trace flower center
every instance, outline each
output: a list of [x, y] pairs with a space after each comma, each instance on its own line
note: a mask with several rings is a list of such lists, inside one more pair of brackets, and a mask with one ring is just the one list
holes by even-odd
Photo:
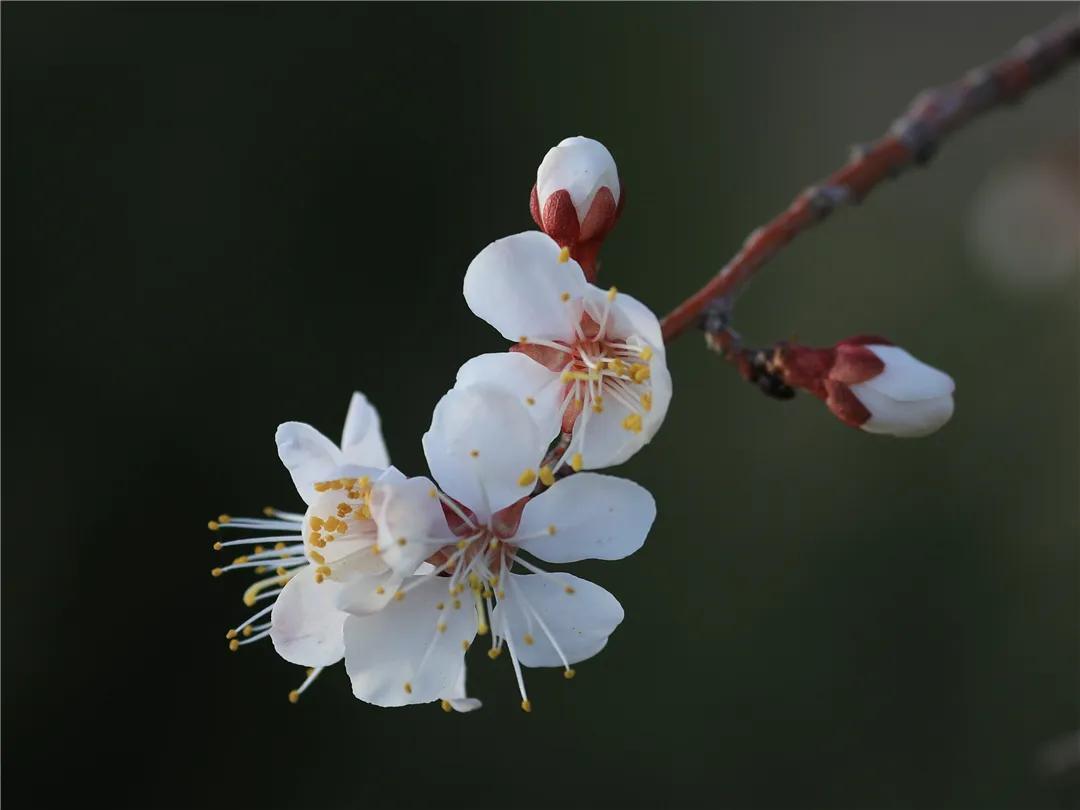
[[314, 488], [319, 496], [309, 509], [305, 519], [304, 547], [306, 555], [316, 566], [315, 581], [321, 583], [327, 577], [339, 578], [353, 569], [371, 567], [366, 555], [361, 557], [361, 552], [369, 552], [375, 547], [377, 530], [371, 514], [370, 503], [372, 484], [367, 475], [357, 478], [341, 478], [315, 483]]

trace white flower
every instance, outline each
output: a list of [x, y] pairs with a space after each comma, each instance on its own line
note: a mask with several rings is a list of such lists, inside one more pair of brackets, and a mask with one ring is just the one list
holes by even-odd
[[[312, 668], [302, 686], [289, 694], [294, 702], [326, 666], [334, 664], [344, 656], [343, 626], [347, 615], [337, 607], [344, 587], [359, 581], [400, 581], [372, 550], [378, 539], [368, 502], [380, 485], [407, 480], [390, 465], [377, 413], [364, 396], [357, 391], [350, 402], [340, 447], [310, 425], [293, 421], [280, 425], [276, 435], [278, 452], [307, 508], [305, 515], [266, 508], [266, 518], [231, 518], [225, 514], [210, 524], [211, 529], [245, 529], [277, 535], [244, 538], [214, 545], [216, 549], [241, 545], [254, 545], [254, 552], [237, 558], [231, 565], [214, 569], [214, 576], [233, 569], [253, 568], [260, 574], [274, 568], [274, 574], [252, 584], [244, 594], [244, 603], [250, 607], [262, 600], [273, 599], [270, 604], [227, 633], [232, 650], [270, 636], [276, 651], [287, 661]], [[471, 707], [462, 680], [446, 693], [462, 711]], [[392, 597], [372, 599], [368, 609], [375, 610]], [[256, 624], [269, 613], [269, 621]]]
[[508, 392], [527, 406], [547, 442], [561, 430], [572, 433], [572, 441], [559, 463], [569, 462], [575, 470], [600, 468], [624, 462], [652, 438], [665, 417], [672, 391], [659, 322], [650, 310], [635, 299], [614, 289], [604, 291], [588, 283], [579, 265], [542, 232], [525, 232], [493, 242], [471, 262], [464, 281], [464, 295], [471, 310], [516, 343], [515, 352], [484, 355], [467, 362], [458, 373], [458, 385], [489, 384]]
[[622, 193], [616, 164], [609, 151], [598, 141], [580, 136], [565, 139], [548, 151], [538, 169], [531, 202], [532, 213], [538, 225], [561, 245], [569, 246], [603, 237], [616, 222]]
[[872, 353], [883, 365], [881, 372], [865, 381], [848, 385], [850, 390], [866, 410], [869, 416], [860, 426], [864, 431], [901, 437], [921, 437], [935, 432], [948, 422], [954, 411], [953, 393], [956, 385], [950, 376], [920, 361], [903, 349], [892, 345], [865, 345], [865, 349]]
[[[508, 650], [526, 712], [531, 709], [520, 667], [563, 667], [567, 678], [574, 675], [571, 665], [599, 653], [624, 614], [617, 600], [603, 588], [568, 574], [545, 572], [523, 555], [554, 563], [627, 557], [642, 545], [655, 516], [655, 505], [648, 492], [628, 480], [588, 473], [565, 477], [532, 498], [547, 441], [515, 396], [487, 386], [452, 389], [438, 404], [422, 445], [441, 492], [426, 478], [413, 478], [380, 486], [370, 503], [378, 527], [380, 556], [395, 573], [410, 574], [425, 560], [435, 567], [402, 580], [393, 600], [381, 612], [369, 613], [370, 583], [359, 583], [346, 589], [340, 606], [356, 613], [345, 621], [345, 664], [357, 698], [385, 707], [433, 701], [449, 693], [462, 676], [465, 652], [478, 636], [491, 635], [490, 658]], [[512, 573], [515, 566], [529, 574]]]

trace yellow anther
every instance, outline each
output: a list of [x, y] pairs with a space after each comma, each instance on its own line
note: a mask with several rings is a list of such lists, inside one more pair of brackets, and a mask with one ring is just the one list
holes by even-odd
[[524, 335], [520, 335], [518, 339], [519, 344], [520, 343], [527, 343], [528, 341], [528, 337]]
[[575, 472], [577, 472], [581, 470], [583, 466], [583, 458], [581, 453], [575, 453], [571, 459], [570, 465]]
[[651, 392], [646, 392], [641, 395], [640, 400], [642, 406], [645, 410], [647, 412], [651, 411], [652, 407], [652, 396]]
[[372, 520], [372, 514], [370, 508], [366, 503], [356, 510], [356, 515], [361, 519], [368, 520]]
[[576, 674], [576, 670], [569, 668], [564, 671], [564, 678], [568, 680], [573, 679]]
[[237, 565], [242, 564], [248, 562], [248, 557], [244, 554], [233, 559], [233, 563], [231, 564]]
[[265, 548], [264, 547], [260, 545], [256, 545], [254, 548], [254, 553], [256, 554], [260, 554], [264, 552]]
[[223, 525], [230, 522], [231, 518], [228, 514], [221, 514], [218, 518], [218, 522]]
[[223, 547], [222, 543], [220, 542], [215, 542], [212, 548], [216, 551], [220, 551]]
[[635, 363], [630, 366], [630, 375], [635, 382], [640, 384], [649, 379], [651, 375], [649, 365]]
[[522, 472], [518, 480], [518, 485], [523, 487], [531, 485], [535, 482], [537, 477], [536, 473], [531, 467]]
[[575, 589], [572, 586], [568, 585], [564, 587], [565, 594], [572, 595], [575, 593]]
[[444, 699], [440, 701], [440, 705], [443, 711], [449, 713], [453, 711], [452, 706], [449, 700]]
[[404, 690], [407, 694], [412, 694], [413, 688], [412, 690], [412, 686], [410, 682], [405, 682], [403, 686]]
[[468, 651], [469, 647], [471, 646], [469, 641], [467, 640], [462, 640], [461, 645], [463, 651]]
[[396, 542], [398, 546], [404, 547], [408, 542], [406, 538], [404, 537], [399, 537]]
[[594, 401], [591, 407], [594, 413], [602, 413], [604, 409], [601, 398], [597, 397]]
[[560, 295], [560, 300], [564, 302], [565, 302], [569, 301], [571, 297], [569, 292], [562, 292]]
[[215, 567], [217, 568], [212, 569], [211, 573], [213, 577], [218, 577], [222, 575], [223, 569], [219, 567]]
[[437, 623], [437, 628], [438, 632], [443, 633], [447, 630], [448, 625], [444, 622]]
[[634, 413], [627, 416], [622, 422], [622, 426], [624, 429], [633, 433], [640, 433], [643, 428], [643, 423], [641, 415], [636, 413]]
[[564, 384], [575, 381], [587, 381], [599, 379], [599, 375], [595, 372], [572, 371], [568, 370], [562, 373], [561, 380]]
[[479, 451], [476, 449], [472, 449], [474, 450], [470, 450], [469, 455], [473, 458], [477, 458], [479, 455]]
[[453, 604], [454, 609], [456, 610], [461, 608], [461, 601], [458, 599], [454, 599], [452, 604]]
[[242, 634], [245, 638], [251, 636], [254, 632], [252, 627], [249, 625], [244, 627]]
[[653, 351], [651, 347], [645, 346], [640, 350], [639, 354], [641, 358], [647, 362], [650, 360], [653, 355]]
[[300, 694], [298, 690], [291, 690], [288, 695], [288, 699], [290, 703], [294, 704], [298, 703], [300, 698]]
[[525, 401], [527, 405], [531, 406], [535, 405], [536, 401], [533, 397], [527, 397], [526, 396]]
[[267, 517], [274, 517], [276, 511], [272, 506], [267, 506], [262, 509], [262, 513]]
[[609, 301], [614, 301], [617, 295], [618, 291], [616, 287], [612, 285], [607, 293], [607, 297]]
[[287, 574], [288, 570], [284, 566], [280, 566], [275, 569], [275, 573], [279, 576], [283, 576]]
[[283, 542], [277, 542], [274, 546], [275, 551], [276, 550], [281, 550], [285, 548], [287, 543]]
[[361, 489], [365, 489], [370, 488], [371, 484], [371, 480], [369, 476], [364, 475], [357, 479], [356, 483]]
[[487, 654], [490, 659], [495, 660], [501, 655], [502, 649], [501, 647], [495, 647], [488, 650]]
[[395, 592], [394, 597], [395, 601], [403, 601], [406, 595], [404, 591], [399, 589]]
[[523, 637], [523, 640], [525, 644], [530, 646], [534, 644], [534, 637], [530, 634], [526, 633]]
[[325, 563], [325, 558], [318, 552], [314, 550], [309, 550], [309, 557], [316, 563], [320, 565]]
[[479, 623], [477, 629], [477, 634], [480, 636], [486, 636], [489, 632], [489, 626], [485, 623]]
[[531, 701], [526, 699], [521, 702], [521, 707], [523, 711], [527, 713], [531, 713], [532, 709]]
[[443, 602], [439, 602], [435, 606], [437, 610], [441, 611], [445, 609], [445, 605]]
[[550, 524], [547, 528], [547, 534], [554, 536], [557, 532], [557, 528], [554, 524]]
[[468, 576], [468, 580], [471, 588], [475, 590], [475, 589], [479, 588], [480, 582], [478, 575], [474, 572], [470, 572]]
[[493, 592], [489, 589], [485, 588], [481, 593], [482, 598], [489, 599], [493, 596]]
[[539, 473], [539, 478], [544, 485], [549, 487], [553, 485], [555, 481], [555, 478], [552, 470], [550, 466], [545, 465], [540, 468]]
[[265, 573], [269, 570], [267, 566], [258, 566], [253, 570], [257, 575], [261, 575]]
[[309, 524], [311, 529], [318, 531], [322, 529], [324, 525], [324, 523], [322, 519], [314, 515], [310, 520]]
[[456, 546], [458, 550], [463, 550], [468, 546], [468, 542], [464, 539], [460, 539], [462, 540], [457, 541]]
[[320, 573], [316, 573], [314, 576], [314, 579], [317, 584], [321, 584], [325, 579], [324, 575]]
[[501, 589], [499, 590], [498, 590], [496, 594], [499, 599], [503, 599], [505, 596], [505, 592]]
[[235, 629], [230, 629], [226, 634], [226, 639], [230, 640], [236, 638], [238, 634]]
[[215, 531], [220, 529], [220, 525], [217, 521], [211, 520], [207, 522], [208, 530]]
[[436, 487], [431, 487], [433, 488], [430, 488], [428, 493], [430, 497], [434, 499], [438, 497], [438, 493]]
[[609, 368], [616, 374], [620, 376], [625, 375], [627, 372], [628, 368], [622, 360], [615, 358], [609, 362]]
[[239, 649], [240, 645], [239, 640], [235, 639], [231, 640], [228, 646], [230, 651], [235, 652]]
[[570, 256], [570, 251], [569, 247], [563, 246], [558, 255], [558, 261], [561, 263], [565, 263], [569, 260]]
[[375, 592], [378, 595], [383, 595], [385, 592], [385, 588], [381, 585], [376, 587]]
[[489, 542], [489, 549], [494, 550], [498, 548], [500, 541], [498, 537], [493, 537]]

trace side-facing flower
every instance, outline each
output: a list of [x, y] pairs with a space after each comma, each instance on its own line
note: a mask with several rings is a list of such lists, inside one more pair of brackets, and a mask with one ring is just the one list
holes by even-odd
[[824, 400], [829, 409], [845, 423], [871, 433], [887, 434], [899, 437], [922, 437], [937, 431], [951, 418], [954, 410], [954, 382], [950, 376], [920, 361], [905, 350], [878, 336], [856, 336], [840, 342], [833, 347], [821, 349], [795, 345], [783, 345], [777, 352], [774, 365], [788, 385], [805, 389]]
[[[524, 555], [551, 563], [623, 558], [641, 547], [655, 516], [655, 504], [646, 490], [627, 480], [589, 473], [563, 478], [533, 498], [547, 442], [518, 398], [494, 387], [474, 386], [451, 390], [439, 403], [422, 444], [437, 487], [424, 477], [381, 486], [370, 503], [378, 529], [380, 557], [391, 570], [407, 575], [384, 610], [370, 613], [371, 582], [348, 587], [339, 604], [354, 614], [345, 621], [346, 666], [356, 697], [384, 707], [427, 702], [443, 697], [462, 675], [465, 654], [477, 636], [491, 635], [490, 659], [508, 651], [525, 711], [531, 710], [521, 667], [562, 667], [568, 679], [575, 673], [571, 665], [599, 653], [624, 614], [617, 600], [602, 587], [565, 573], [547, 573]], [[412, 576], [421, 560], [432, 564], [431, 570]]]
[[516, 344], [509, 353], [483, 355], [466, 363], [458, 372], [458, 386], [487, 384], [509, 392], [532, 413], [546, 442], [561, 430], [572, 437], [560, 463], [570, 463], [575, 470], [600, 468], [624, 462], [652, 438], [665, 417], [672, 391], [658, 319], [644, 304], [612, 287], [605, 291], [587, 282], [579, 265], [542, 232], [525, 232], [490, 243], [471, 263], [464, 279], [464, 295], [471, 310]]
[[[210, 523], [211, 530], [242, 529], [276, 534], [215, 543], [215, 547], [254, 546], [253, 552], [236, 558], [231, 565], [214, 569], [215, 576], [230, 570], [252, 568], [258, 573], [274, 573], [252, 584], [244, 593], [244, 603], [251, 608], [264, 599], [273, 601], [227, 633], [231, 649], [269, 637], [283, 659], [310, 668], [306, 681], [289, 695], [294, 702], [326, 666], [336, 663], [344, 656], [343, 628], [347, 615], [337, 607], [343, 588], [358, 581], [388, 578], [389, 569], [372, 550], [377, 542], [377, 529], [370, 512], [370, 500], [381, 485], [406, 480], [402, 474], [390, 466], [377, 412], [358, 391], [350, 402], [340, 447], [307, 423], [290, 422], [280, 425], [276, 434], [278, 452], [308, 510], [301, 514], [266, 508], [264, 518], [231, 518], [225, 515]], [[467, 705], [463, 680], [446, 694]], [[368, 609], [378, 609], [381, 600], [373, 599]]]
[[596, 255], [603, 240], [615, 224], [622, 210], [625, 197], [615, 162], [607, 148], [598, 141], [581, 136], [565, 139], [547, 152], [537, 171], [537, 177], [530, 196], [530, 210], [536, 224], [562, 247], [569, 248], [571, 256], [580, 263], [591, 279], [595, 275]]

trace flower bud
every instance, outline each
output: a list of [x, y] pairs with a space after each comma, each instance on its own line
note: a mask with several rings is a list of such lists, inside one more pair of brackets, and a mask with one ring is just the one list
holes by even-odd
[[951, 417], [954, 409], [953, 392], [956, 386], [950, 376], [920, 361], [904, 350], [879, 337], [855, 336], [825, 350], [795, 345], [787, 345], [778, 350], [775, 363], [785, 383], [806, 390], [824, 400], [828, 408], [845, 423], [869, 432], [904, 437], [921, 437], [939, 430]]
[[623, 195], [616, 165], [609, 151], [600, 142], [581, 136], [564, 139], [547, 153], [537, 171], [537, 178], [531, 194], [530, 209], [535, 222], [562, 247], [569, 247], [572, 256], [591, 278], [595, 265], [595, 257], [604, 238], [614, 225], [621, 211]]

